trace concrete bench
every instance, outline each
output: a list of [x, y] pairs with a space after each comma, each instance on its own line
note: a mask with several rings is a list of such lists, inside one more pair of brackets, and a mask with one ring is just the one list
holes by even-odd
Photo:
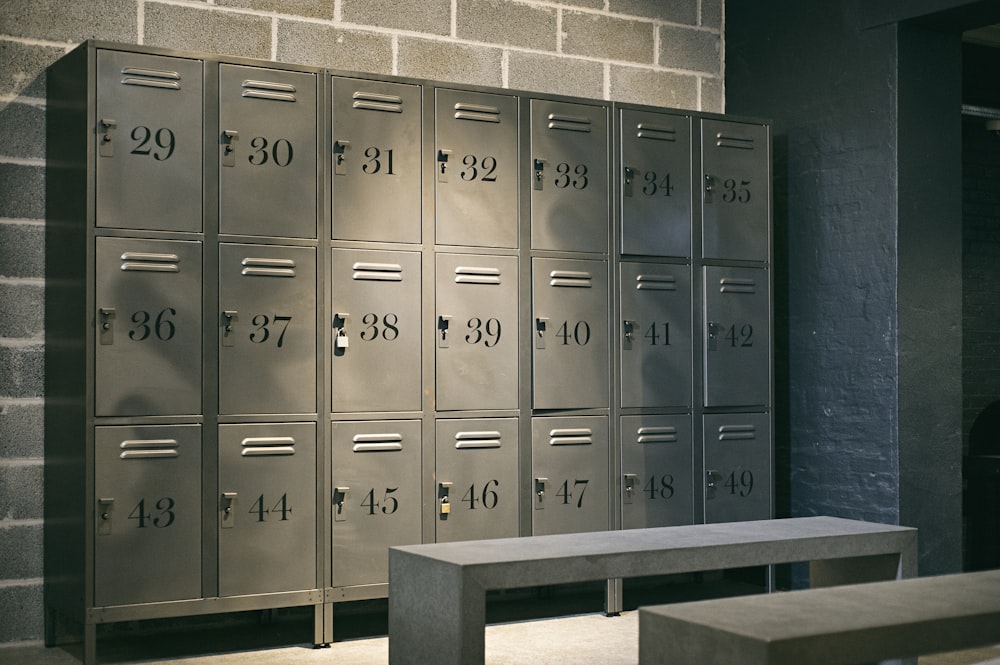
[[647, 607], [639, 609], [639, 664], [703, 665], [711, 662], [733, 665], [848, 665], [991, 645], [1000, 643], [1000, 570], [903, 580]]
[[916, 529], [827, 517], [773, 520], [416, 545], [389, 548], [389, 665], [470, 665], [484, 662], [485, 634], [485, 594], [489, 590], [715, 570], [808, 561], [812, 586], [821, 586], [916, 576], [917, 556]]

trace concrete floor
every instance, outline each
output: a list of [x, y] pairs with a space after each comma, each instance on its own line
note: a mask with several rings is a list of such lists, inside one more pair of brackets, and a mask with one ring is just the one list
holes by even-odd
[[[386, 665], [388, 661], [388, 640], [384, 635], [336, 642], [328, 649], [314, 649], [309, 642], [270, 644], [256, 630], [228, 629], [222, 632], [173, 634], [123, 638], [111, 637], [99, 645], [98, 661], [103, 664], [212, 665]], [[600, 613], [582, 614], [558, 618], [491, 624], [486, 629], [486, 665], [636, 665], [638, 658], [638, 612], [628, 611], [617, 617], [607, 617]], [[0, 665], [75, 665], [80, 662], [80, 646], [74, 644], [48, 649], [39, 644], [0, 646]], [[920, 658], [919, 665], [1000, 665], [999, 646]], [[249, 649], [240, 641], [255, 642]]]

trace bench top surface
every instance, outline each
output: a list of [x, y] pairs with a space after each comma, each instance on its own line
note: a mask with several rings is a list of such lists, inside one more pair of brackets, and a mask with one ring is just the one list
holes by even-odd
[[462, 566], [479, 566], [545, 560], [595, 558], [633, 553], [654, 553], [669, 550], [699, 550], [705, 548], [719, 548], [809, 541], [822, 542], [845, 537], [882, 536], [895, 534], [915, 538], [917, 529], [832, 517], [819, 516], [768, 520], [581, 533], [399, 546], [390, 548], [390, 557], [394, 551]]
[[700, 626], [705, 630], [737, 636], [750, 642], [776, 644], [832, 635], [847, 639], [854, 635], [877, 636], [879, 630], [910, 627], [913, 634], [898, 633], [900, 639], [917, 640], [928, 634], [955, 631], [955, 626], [975, 619], [986, 620], [995, 627], [990, 643], [995, 643], [1000, 630], [1000, 569], [982, 572], [965, 573], [786, 592], [644, 607], [640, 609], [640, 632], [645, 625], [643, 620], [646, 616], [653, 631], [668, 622]]

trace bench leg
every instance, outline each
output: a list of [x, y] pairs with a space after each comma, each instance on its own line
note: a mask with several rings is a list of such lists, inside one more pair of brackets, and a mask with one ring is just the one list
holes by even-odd
[[[416, 557], [390, 549], [389, 556], [389, 592], [388, 611], [389, 633], [389, 665], [477, 665], [485, 662], [485, 590], [473, 581], [463, 579], [461, 567], [423, 561], [416, 566], [410, 564]], [[420, 608], [434, 608], [429, 611]]]
[[897, 554], [885, 554], [859, 557], [810, 561], [810, 586], [814, 588], [899, 579], [910, 576], [901, 567], [901, 557]]

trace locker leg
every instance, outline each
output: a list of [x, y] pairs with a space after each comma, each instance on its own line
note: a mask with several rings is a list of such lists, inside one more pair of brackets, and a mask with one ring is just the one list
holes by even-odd
[[97, 665], [96, 651], [97, 633], [97, 625], [88, 621], [84, 623], [83, 630], [83, 665]]
[[[332, 641], [332, 606], [325, 604], [318, 604], [314, 606], [314, 648], [329, 648]], [[329, 630], [326, 628], [329, 622]]]
[[623, 610], [623, 580], [619, 578], [607, 580], [606, 588], [605, 613], [608, 617], [620, 615]]

